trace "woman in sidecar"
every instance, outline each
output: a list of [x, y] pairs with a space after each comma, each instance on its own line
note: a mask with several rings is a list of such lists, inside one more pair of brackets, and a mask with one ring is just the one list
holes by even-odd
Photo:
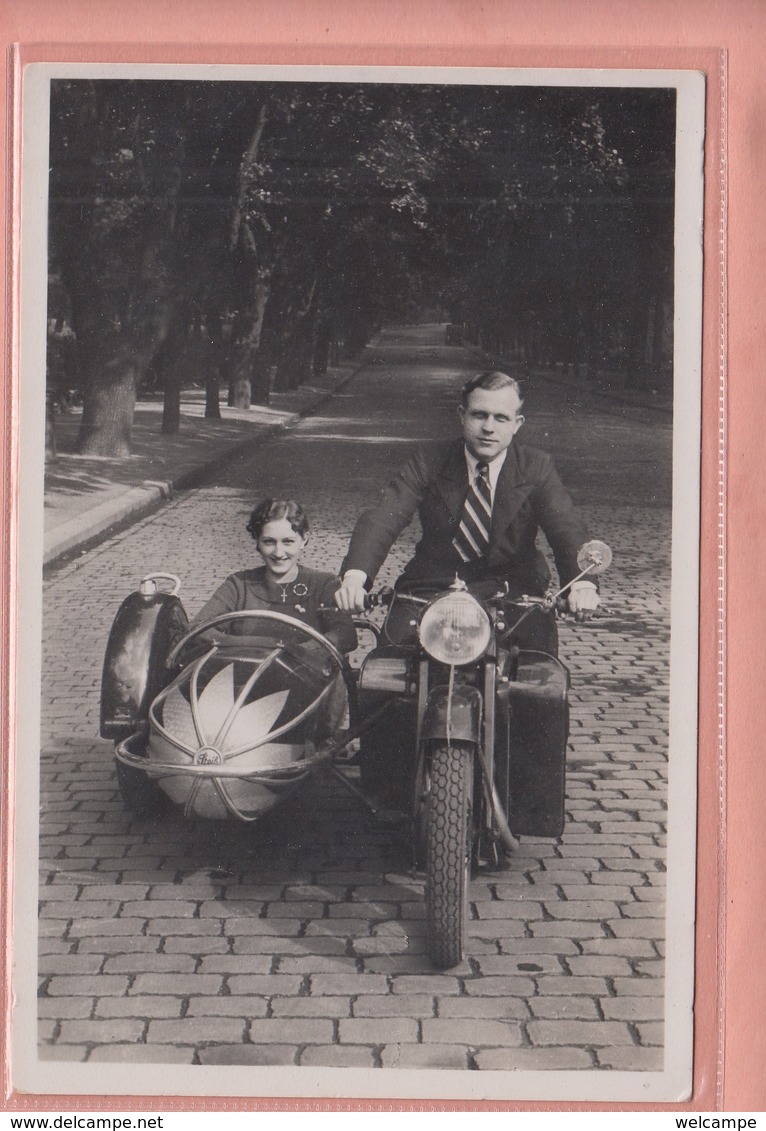
[[146, 812], [164, 795], [183, 807], [185, 815], [216, 818], [232, 815], [244, 820], [255, 820], [323, 763], [332, 749], [328, 740], [344, 714], [349, 673], [344, 654], [357, 646], [352, 617], [337, 610], [332, 599], [339, 583], [334, 576], [304, 567], [300, 562], [309, 537], [308, 519], [300, 505], [292, 501], [266, 499], [255, 507], [247, 525], [264, 565], [228, 576], [189, 626], [175, 587], [168, 593], [151, 576], [123, 603], [112, 630], [103, 669], [101, 734], [121, 739], [116, 748], [119, 783], [126, 804]]

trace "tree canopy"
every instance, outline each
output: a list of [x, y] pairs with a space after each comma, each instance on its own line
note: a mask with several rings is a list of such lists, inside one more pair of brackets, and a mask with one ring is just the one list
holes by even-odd
[[51, 104], [50, 256], [52, 318], [72, 320], [85, 403], [78, 449], [85, 454], [128, 454], [136, 391], [153, 377], [166, 389], [165, 430], [178, 427], [178, 390], [189, 365], [206, 384], [208, 415], [218, 413], [219, 382], [238, 406], [267, 400], [271, 389], [293, 387], [327, 366], [332, 356], [357, 351], [383, 323], [434, 316], [456, 323], [460, 333], [513, 364], [581, 366], [593, 377], [619, 369], [633, 382], [669, 377], [671, 360], [675, 95], [666, 89], [446, 85], [75, 79], [53, 81]]

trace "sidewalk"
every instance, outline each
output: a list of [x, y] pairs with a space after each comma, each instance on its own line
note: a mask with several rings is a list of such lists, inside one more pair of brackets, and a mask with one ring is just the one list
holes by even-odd
[[161, 435], [162, 397], [137, 402], [132, 435], [132, 455], [126, 459], [83, 457], [73, 453], [80, 424], [80, 412], [56, 416], [56, 460], [46, 468], [44, 499], [45, 516], [43, 562], [45, 567], [104, 536], [110, 529], [148, 513], [178, 490], [193, 487], [204, 475], [239, 455], [242, 450], [303, 418], [367, 364], [375, 349], [375, 342], [351, 360], [329, 370], [325, 378], [287, 393], [273, 394], [270, 406], [253, 405], [249, 411], [221, 405], [221, 421], [204, 418], [204, 391], [191, 388], [183, 391], [181, 429], [177, 435]]

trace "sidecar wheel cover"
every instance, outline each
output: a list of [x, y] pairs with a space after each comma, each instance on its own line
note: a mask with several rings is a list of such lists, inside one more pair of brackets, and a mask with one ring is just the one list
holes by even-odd
[[[190, 664], [151, 704], [144, 763], [148, 777], [188, 816], [216, 819], [232, 815], [248, 820], [256, 818], [304, 779], [312, 764], [313, 744], [298, 724], [315, 710], [329, 688], [301, 696], [275, 661], [281, 652], [278, 646], [269, 655], [231, 659], [213, 649]], [[268, 669], [272, 685], [282, 680], [285, 686], [269, 686], [263, 695], [259, 693]]]

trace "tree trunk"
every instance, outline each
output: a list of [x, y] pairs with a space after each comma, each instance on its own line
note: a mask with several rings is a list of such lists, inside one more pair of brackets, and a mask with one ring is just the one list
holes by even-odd
[[163, 412], [161, 428], [161, 434], [174, 435], [180, 433], [181, 413], [181, 387], [176, 373], [166, 375], [166, 380], [163, 405]]
[[332, 334], [332, 322], [324, 317], [319, 323], [317, 329], [313, 362], [313, 376], [320, 379], [326, 375], [330, 363]]
[[52, 390], [48, 390], [46, 394], [45, 433], [45, 460], [46, 464], [55, 462], [57, 458], [56, 445], [55, 422], [55, 395]]
[[208, 347], [205, 352], [205, 418], [221, 420], [220, 403], [220, 377], [223, 358], [223, 330], [221, 317], [219, 312], [213, 313], [209, 312], [207, 318]]
[[[230, 373], [231, 401], [234, 407], [249, 409], [254, 398], [251, 383], [251, 378], [260, 340], [263, 321], [271, 289], [271, 271], [263, 269], [255, 270], [251, 267], [248, 297], [236, 319], [233, 330], [232, 356]], [[268, 391], [256, 391], [256, 403], [268, 404]]]
[[128, 355], [128, 351], [122, 350], [105, 356], [103, 376], [89, 374], [81, 424], [75, 450], [81, 455], [121, 458], [129, 455], [138, 373], [138, 368], [133, 357]]

